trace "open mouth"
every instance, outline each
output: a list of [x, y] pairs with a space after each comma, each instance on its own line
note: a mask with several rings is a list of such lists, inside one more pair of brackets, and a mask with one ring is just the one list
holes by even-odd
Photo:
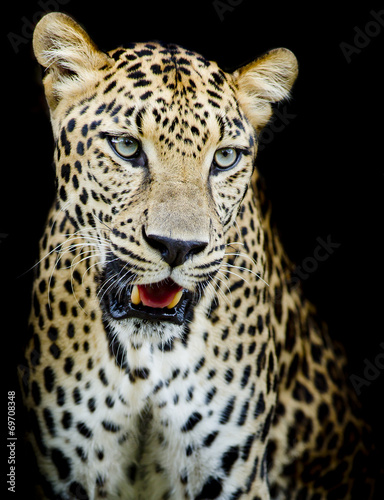
[[104, 298], [110, 316], [116, 320], [120, 320], [131, 317], [153, 321], [166, 321], [181, 325], [184, 323], [187, 310], [192, 298], [191, 292], [182, 288], [170, 278], [160, 282], [144, 285], [135, 285], [127, 288], [125, 293], [120, 291], [110, 291]]

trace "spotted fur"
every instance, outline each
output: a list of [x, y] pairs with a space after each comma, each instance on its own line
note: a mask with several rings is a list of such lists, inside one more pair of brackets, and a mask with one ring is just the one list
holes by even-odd
[[[83, 29], [67, 15], [51, 12], [40, 21], [33, 36], [36, 59], [47, 69], [44, 81], [54, 134], [57, 195], [41, 244], [33, 290], [30, 333], [22, 380], [31, 427], [30, 436], [41, 474], [40, 491], [45, 498], [75, 499], [222, 499], [285, 500], [369, 499], [372, 487], [366, 467], [366, 430], [356, 414], [356, 404], [346, 384], [343, 353], [332, 344], [324, 326], [317, 321], [314, 309], [290, 283], [290, 264], [272, 226], [262, 184], [254, 165], [258, 133], [272, 115], [271, 103], [286, 98], [297, 74], [296, 58], [287, 49], [277, 49], [231, 74], [196, 53], [174, 45], [155, 42], [134, 44], [105, 53], [99, 51]], [[155, 284], [171, 278], [191, 297], [182, 323], [133, 317], [113, 318], [108, 307], [108, 297], [124, 305], [134, 284]], [[139, 153], [127, 161], [113, 150], [110, 137], [133, 137], [140, 145]], [[235, 148], [239, 159], [230, 169], [215, 165], [215, 152], [221, 148]], [[165, 258], [164, 241], [188, 247], [189, 252]]]

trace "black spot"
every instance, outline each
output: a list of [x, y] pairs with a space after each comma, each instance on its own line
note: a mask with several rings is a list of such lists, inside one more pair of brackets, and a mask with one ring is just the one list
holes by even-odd
[[44, 383], [45, 387], [48, 392], [52, 392], [52, 391], [54, 387], [55, 380], [55, 376], [54, 372], [50, 366], [49, 366], [44, 369], [43, 375], [44, 373]]
[[85, 489], [82, 484], [75, 481], [73, 481], [70, 485], [69, 489], [71, 494], [73, 495], [75, 499], [82, 500], [89, 500], [89, 497]]
[[148, 379], [150, 372], [150, 370], [149, 369], [144, 367], [145, 368], [137, 368], [133, 370], [133, 376], [141, 379], [144, 380]]
[[52, 412], [48, 408], [44, 408], [43, 412], [43, 416], [48, 430], [52, 437], [53, 435], [53, 438], [56, 434], [55, 425]]
[[264, 413], [266, 407], [263, 393], [261, 392], [258, 400], [255, 407], [254, 416], [255, 419], [260, 415]]
[[60, 313], [62, 316], [66, 316], [67, 312], [67, 303], [63, 301], [60, 301], [59, 304]]
[[196, 373], [204, 366], [205, 362], [205, 357], [203, 356], [198, 362], [195, 367], [194, 370], [195, 374]]
[[104, 370], [105, 369], [101, 368], [98, 374], [100, 379], [103, 384], [103, 385], [108, 386], [108, 382], [109, 383]]
[[105, 430], [109, 431], [114, 433], [119, 431], [120, 430], [120, 426], [119, 425], [109, 421], [104, 421], [106, 420], [102, 421], [102, 424]]
[[263, 428], [261, 437], [261, 441], [264, 442], [265, 442], [266, 438], [267, 438], [272, 420], [273, 415], [274, 411], [274, 407], [272, 406], [266, 418]]
[[174, 132], [176, 126], [179, 122], [179, 121], [178, 117], [175, 117], [172, 122], [169, 128], [169, 132], [172, 133]]
[[245, 401], [241, 410], [239, 418], [237, 422], [237, 425], [240, 426], [244, 425], [244, 424], [246, 420], [249, 408], [249, 401]]
[[115, 61], [117, 61], [120, 57], [121, 55], [125, 53], [125, 49], [119, 49], [114, 52], [112, 56]]
[[240, 361], [242, 359], [243, 355], [243, 344], [240, 343], [237, 348], [236, 351], [236, 361]]
[[63, 387], [62, 386], [58, 386], [57, 389], [57, 405], [59, 406], [63, 406], [65, 403], [65, 392]]
[[137, 56], [141, 57], [145, 56], [149, 56], [153, 55], [153, 51], [149, 49], [143, 49], [135, 51], [135, 54], [137, 54]]
[[243, 375], [240, 382], [240, 387], [243, 388], [247, 385], [251, 371], [251, 367], [250, 365], [246, 365], [243, 371]]
[[135, 118], [135, 122], [137, 127], [140, 134], [142, 134], [142, 122], [143, 116], [145, 113], [145, 108], [141, 108], [137, 113]]
[[75, 167], [78, 171], [80, 174], [82, 171], [82, 167], [81, 163], [77, 160], [75, 163]]
[[260, 334], [262, 333], [264, 326], [264, 321], [262, 316], [260, 315], [258, 315], [257, 322], [257, 329]]
[[259, 377], [261, 373], [261, 371], [265, 368], [266, 358], [265, 352], [266, 352], [267, 345], [266, 341], [262, 346], [257, 358], [257, 376]]
[[75, 119], [73, 117], [68, 123], [68, 124], [67, 128], [68, 132], [72, 132], [74, 130], [76, 123]]
[[214, 431], [206, 437], [203, 441], [203, 446], [207, 447], [211, 446], [211, 445], [214, 441], [218, 435], [219, 433], [218, 431]]
[[141, 101], [142, 100], [145, 100], [152, 96], [153, 94], [153, 92], [152, 91], [148, 91], [146, 92], [140, 96]]
[[83, 188], [82, 192], [80, 196], [80, 200], [85, 206], [88, 200], [88, 195], [87, 191]]
[[158, 64], [152, 64], [150, 68], [153, 73], [157, 75], [161, 74], [161, 66]]
[[82, 447], [78, 446], [75, 449], [77, 454], [82, 461], [85, 462], [87, 461], [87, 455], [85, 451]]
[[244, 131], [245, 130], [244, 127], [243, 123], [238, 119], [236, 118], [234, 118], [233, 121], [234, 124], [239, 128]]
[[323, 374], [317, 371], [315, 371], [314, 381], [315, 385], [315, 387], [320, 391], [318, 392], [323, 393], [327, 391], [328, 389], [328, 384]]
[[198, 412], [194, 412], [188, 419], [186, 423], [181, 427], [181, 432], [188, 432], [192, 430], [202, 419], [202, 415]]
[[73, 292], [73, 289], [72, 284], [70, 280], [66, 280], [64, 283], [64, 287], [66, 291], [70, 294], [74, 293]]
[[67, 195], [66, 190], [64, 186], [61, 186], [59, 192], [60, 199], [63, 201], [66, 201], [67, 199]]
[[231, 446], [223, 455], [221, 461], [221, 466], [227, 477], [229, 475], [234, 464], [237, 460], [239, 457], [239, 446]]
[[64, 148], [65, 155], [68, 156], [70, 155], [71, 149], [71, 145], [70, 141], [68, 141], [65, 129], [63, 128], [61, 132], [60, 138], [62, 147]]
[[241, 457], [243, 461], [244, 461], [248, 460], [252, 445], [256, 437], [255, 434], [250, 434], [247, 438], [243, 447], [242, 448], [242, 455]]
[[222, 491], [222, 481], [221, 479], [210, 476], [204, 485], [200, 493], [194, 500], [206, 500], [218, 498]]
[[216, 387], [214, 387], [206, 394], [205, 403], [205, 404], [209, 404], [211, 402], [217, 391]]
[[224, 380], [229, 384], [232, 381], [234, 376], [234, 372], [233, 372], [232, 368], [230, 368], [225, 372], [224, 376]]
[[80, 404], [82, 400], [82, 396], [80, 391], [78, 387], [75, 387], [73, 391], [73, 399], [75, 404]]
[[107, 407], [112, 408], [114, 406], [115, 402], [111, 396], [107, 396], [105, 402], [107, 406]]
[[93, 436], [93, 432], [88, 428], [84, 422], [79, 422], [77, 425], [77, 429], [80, 434], [87, 438], [91, 438]]
[[114, 80], [109, 83], [109, 84], [105, 89], [103, 93], [106, 94], [112, 90], [117, 84], [116, 80]]
[[234, 409], [234, 405], [236, 398], [235, 396], [232, 396], [229, 400], [226, 406], [222, 412], [219, 421], [220, 424], [226, 424], [229, 420], [232, 413]]
[[104, 103], [105, 104], [101, 104], [97, 110], [95, 112], [96, 115], [98, 115], [102, 113], [105, 109], [106, 108], [106, 104]]
[[69, 164], [63, 164], [61, 167], [61, 177], [66, 181], [64, 182], [68, 183], [70, 176], [70, 172], [71, 168]]
[[313, 397], [309, 390], [302, 384], [300, 382], [296, 381], [295, 386], [292, 393], [293, 397], [298, 401], [307, 402], [305, 403], [310, 403], [313, 401]]
[[194, 126], [193, 125], [190, 129], [193, 135], [199, 136], [200, 134], [199, 129]]
[[91, 413], [93, 413], [95, 411], [96, 407], [96, 403], [95, 398], [90, 398], [87, 403], [88, 408]]
[[65, 357], [64, 371], [68, 374], [70, 374], [72, 370], [74, 365], [74, 361], [72, 357], [67, 357], [66, 359]]
[[58, 336], [58, 331], [56, 327], [50, 326], [50, 328], [48, 330], [48, 336], [50, 340], [55, 341], [57, 340]]
[[75, 329], [73, 323], [69, 322], [67, 328], [67, 335], [69, 338], [73, 338], [75, 333]]
[[72, 423], [72, 415], [70, 412], [64, 411], [61, 422], [64, 429], [67, 429], [71, 427]]
[[275, 298], [273, 302], [273, 306], [275, 311], [275, 317], [280, 324], [283, 313], [283, 310], [280, 297], [281, 297], [281, 293], [280, 288], [276, 287], [275, 288]]
[[53, 463], [58, 471], [59, 477], [62, 480], [66, 479], [70, 475], [71, 471], [71, 463], [70, 459], [65, 456], [62, 451], [54, 447], [51, 452], [51, 458]]

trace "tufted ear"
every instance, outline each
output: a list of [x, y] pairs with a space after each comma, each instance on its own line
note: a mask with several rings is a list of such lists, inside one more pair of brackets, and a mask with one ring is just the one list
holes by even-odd
[[297, 60], [293, 53], [287, 49], [282, 48], [272, 50], [256, 60], [234, 72], [233, 75], [237, 88], [237, 94], [238, 100], [244, 112], [256, 130], [262, 129], [266, 124], [271, 116], [272, 112], [271, 102], [277, 102], [289, 97], [289, 92], [298, 74], [298, 65]]
[[72, 96], [80, 91], [85, 90], [95, 71], [109, 62], [109, 57], [98, 49], [83, 28], [67, 15], [57, 12], [53, 12], [44, 16], [36, 26], [33, 37], [33, 49], [38, 62], [47, 69], [47, 74], [44, 79], [45, 90], [48, 103], [51, 109], [55, 108], [60, 100], [65, 96]]

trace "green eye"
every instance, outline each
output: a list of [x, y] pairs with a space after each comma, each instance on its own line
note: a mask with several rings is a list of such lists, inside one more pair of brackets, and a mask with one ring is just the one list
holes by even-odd
[[140, 145], [138, 141], [131, 137], [113, 136], [109, 138], [112, 147], [118, 155], [125, 159], [135, 158], [138, 154], [140, 150]]
[[227, 169], [235, 165], [240, 155], [239, 155], [238, 151], [234, 148], [229, 147], [227, 148], [222, 148], [217, 150], [214, 155], [214, 161], [217, 167], [223, 169]]

